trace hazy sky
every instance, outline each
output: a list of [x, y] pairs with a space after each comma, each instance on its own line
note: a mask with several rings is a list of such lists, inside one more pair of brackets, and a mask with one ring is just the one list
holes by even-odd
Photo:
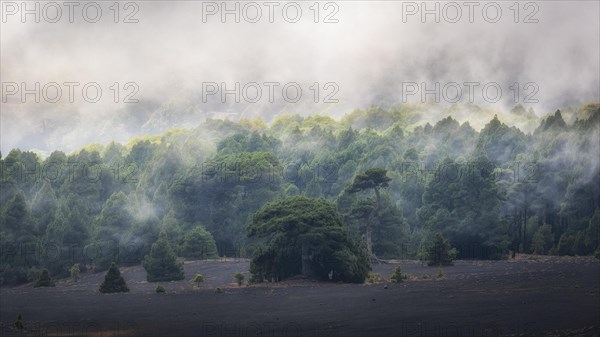
[[[339, 117], [353, 109], [421, 100], [422, 81], [429, 90], [440, 84], [440, 101], [445, 104], [455, 99], [457, 85], [462, 91], [461, 102], [469, 100], [469, 88], [464, 82], [477, 82], [472, 97], [476, 103], [506, 110], [515, 104], [515, 82], [519, 88], [518, 102], [533, 107], [539, 115], [562, 108], [600, 100], [600, 26], [599, 1], [551, 1], [521, 2], [515, 7], [513, 1], [478, 2], [471, 8], [463, 2], [427, 2], [428, 10], [439, 6], [440, 23], [435, 22], [435, 14], [428, 14], [423, 23], [421, 2], [372, 1], [311, 2], [227, 2], [229, 10], [239, 6], [240, 23], [235, 23], [235, 14], [227, 14], [223, 23], [221, 2], [179, 1], [142, 1], [122, 2], [117, 13], [112, 1], [87, 4], [82, 2], [72, 8], [72, 24], [69, 17], [70, 8], [59, 2], [60, 18], [56, 7], [40, 1], [40, 23], [35, 22], [35, 14], [22, 15], [21, 2], [2, 1], [1, 56], [2, 105], [1, 110], [1, 149], [3, 154], [13, 148], [69, 151], [89, 142], [123, 141], [134, 134], [149, 130], [160, 131], [154, 119], [159, 112], [178, 111], [177, 118], [163, 125], [192, 125], [208, 116], [261, 117], [267, 119], [284, 112], [305, 114], [318, 113]], [[225, 83], [226, 89], [234, 89], [237, 81], [240, 86], [240, 103], [235, 103], [233, 94], [226, 95], [224, 103], [212, 83]], [[23, 89], [35, 90], [35, 82], [40, 83], [38, 104], [33, 93], [21, 96]], [[138, 103], [124, 103], [125, 97], [133, 92]], [[493, 103], [497, 86], [503, 91], [497, 103]], [[263, 12], [257, 23], [247, 22], [255, 20], [257, 7]], [[103, 91], [97, 102], [93, 102], [97, 87]], [[303, 92], [297, 103], [294, 97], [298, 86]], [[60, 99], [55, 99], [57, 86], [63, 91]], [[27, 2], [28, 9], [34, 9], [36, 2]], [[255, 99], [257, 85], [263, 95]], [[338, 103], [323, 102], [329, 96]], [[426, 95], [426, 101], [434, 101], [434, 95]], [[313, 82], [319, 82], [318, 97]], [[527, 96], [538, 103], [524, 102]], [[282, 89], [285, 85], [288, 95], [284, 98]], [[485, 85], [489, 97], [482, 96]], [[457, 20], [457, 7], [463, 13]], [[81, 92], [86, 83], [87, 96]], [[268, 97], [272, 87], [273, 103]], [[71, 87], [73, 102], [68, 101]]]

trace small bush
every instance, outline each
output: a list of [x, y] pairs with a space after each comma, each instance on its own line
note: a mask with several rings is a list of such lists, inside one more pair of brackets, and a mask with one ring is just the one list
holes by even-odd
[[166, 292], [165, 288], [160, 285], [159, 285], [155, 288], [155, 292], [158, 293], [164, 293]]
[[245, 277], [242, 272], [238, 272], [234, 274], [234, 278], [235, 278], [238, 284], [238, 286], [242, 286], [243, 282], [245, 278]]
[[439, 265], [437, 271], [437, 275], [435, 276], [439, 279], [444, 277], [443, 269], [442, 269], [441, 265]]
[[215, 288], [215, 293], [219, 294], [223, 293], [223, 291], [220, 287], [216, 287], [218, 288]]
[[390, 278], [391, 282], [394, 283], [401, 283], [406, 279], [408, 278], [406, 274], [403, 274], [400, 267], [396, 267], [393, 272]]
[[69, 269], [71, 280], [74, 282], [78, 282], [80, 278], [80, 271], [79, 264], [75, 264]]
[[200, 287], [201, 283], [204, 282], [204, 276], [201, 274], [197, 274], [194, 279], [195, 280], [193, 280], [197, 287]]
[[49, 274], [47, 269], [44, 269], [37, 280], [34, 285], [35, 288], [40, 287], [54, 287], [55, 285], [54, 281], [50, 278]]
[[376, 283], [382, 281], [382, 278], [380, 274], [379, 273], [369, 272], [366, 281], [369, 283]]

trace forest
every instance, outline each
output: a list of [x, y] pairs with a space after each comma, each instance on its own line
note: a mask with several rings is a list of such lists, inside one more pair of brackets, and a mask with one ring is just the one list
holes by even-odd
[[[132, 138], [128, 143], [91, 144], [68, 154], [57, 150], [47, 155], [15, 149], [0, 157], [0, 284], [16, 284], [34, 281], [44, 269], [54, 278], [67, 277], [75, 263], [84, 271], [106, 271], [114, 261], [121, 266], [151, 263], [151, 250], [162, 249], [184, 259], [205, 259], [223, 257], [245, 258], [265, 256], [265, 242], [279, 223], [269, 222], [268, 212], [290, 212], [291, 219], [314, 219], [310, 213], [290, 210], [289, 199], [310, 210], [320, 209], [331, 231], [324, 234], [340, 240], [334, 251], [358, 252], [367, 238], [367, 248], [379, 259], [419, 259], [434, 234], [442, 234], [456, 250], [457, 259], [509, 259], [515, 253], [550, 255], [600, 255], [600, 104], [594, 103], [550, 113], [541, 118], [521, 105], [495, 116], [475, 105], [446, 109], [447, 116], [429, 124], [427, 106], [405, 104], [400, 108], [355, 110], [338, 121], [323, 115], [281, 115], [268, 124], [260, 119], [238, 121], [207, 119], [192, 129], [172, 129], [163, 133]], [[369, 174], [380, 174], [381, 185], [371, 186], [362, 179]], [[477, 130], [470, 123], [484, 119]], [[460, 121], [461, 112], [474, 120]]]

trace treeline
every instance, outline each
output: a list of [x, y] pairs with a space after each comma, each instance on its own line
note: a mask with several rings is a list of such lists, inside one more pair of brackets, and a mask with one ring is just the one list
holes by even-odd
[[[479, 131], [448, 116], [434, 124], [413, 123], [420, 112], [409, 108], [356, 110], [340, 121], [317, 115], [306, 117], [284, 115], [269, 125], [260, 120], [209, 120], [194, 129], [175, 129], [160, 135], [133, 139], [127, 144], [92, 145], [70, 154], [57, 151], [42, 159], [36, 153], [15, 149], [0, 159], [1, 283], [19, 283], [33, 280], [44, 267], [55, 277], [65, 276], [76, 262], [84, 269], [106, 270], [114, 260], [121, 265], [140, 264], [163, 232], [178, 256], [196, 258], [220, 256], [251, 257], [256, 238], [248, 239], [246, 228], [255, 212], [269, 202], [296, 195], [324, 198], [335, 204], [351, 234], [358, 239], [365, 233], [366, 215], [378, 206], [378, 216], [372, 220], [372, 251], [378, 258], [416, 258], [430, 234], [441, 232], [458, 251], [458, 258], [503, 258], [511, 252], [568, 255], [589, 255], [599, 250], [600, 222], [600, 170], [599, 166], [600, 104], [589, 104], [569, 112], [568, 124], [559, 111], [541, 120], [533, 133], [525, 133], [494, 118]], [[349, 193], [349, 187], [357, 175], [375, 167], [387, 170], [389, 184], [377, 199], [370, 189]], [[526, 109], [516, 106], [512, 114]]]

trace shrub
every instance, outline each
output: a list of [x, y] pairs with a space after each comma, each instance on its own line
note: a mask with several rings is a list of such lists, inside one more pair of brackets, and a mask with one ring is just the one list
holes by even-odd
[[245, 278], [244, 274], [240, 272], [238, 272], [234, 274], [234, 278], [235, 278], [238, 284], [238, 286], [240, 286], [242, 285]]
[[160, 285], [159, 285], [155, 288], [155, 292], [158, 293], [164, 293], [166, 292], [165, 288]]
[[129, 292], [129, 289], [116, 264], [113, 262], [110, 267], [106, 274], [103, 282], [100, 287], [100, 293], [108, 293]]
[[448, 266], [453, 265], [453, 261], [457, 254], [457, 250], [451, 247], [449, 242], [441, 233], [436, 233], [430, 241], [425, 248], [425, 257], [428, 262], [428, 266], [434, 266], [439, 265]]
[[442, 269], [441, 265], [439, 265], [437, 271], [437, 275], [435, 276], [439, 279], [444, 277], [443, 269]]
[[367, 282], [370, 283], [376, 283], [382, 281], [381, 274], [377, 273], [375, 273], [369, 272], [369, 274], [367, 277]]
[[80, 271], [79, 264], [75, 264], [69, 269], [71, 280], [74, 282], [78, 282], [80, 278]]
[[40, 287], [54, 287], [55, 285], [54, 281], [50, 278], [49, 274], [47, 269], [43, 269], [39, 277], [35, 283], [34, 286], [35, 288]]
[[203, 281], [204, 283], [204, 276], [201, 274], [197, 274], [194, 279], [193, 282], [197, 284], [196, 285], [198, 288]]
[[218, 288], [215, 288], [215, 293], [219, 294], [223, 293], [223, 291], [220, 287], [216, 287]]
[[600, 260], [600, 245], [599, 245], [594, 254], [595, 257]]
[[390, 278], [391, 282], [394, 283], [401, 283], [406, 279], [408, 278], [406, 274], [403, 274], [400, 267], [396, 267], [393, 272]]

